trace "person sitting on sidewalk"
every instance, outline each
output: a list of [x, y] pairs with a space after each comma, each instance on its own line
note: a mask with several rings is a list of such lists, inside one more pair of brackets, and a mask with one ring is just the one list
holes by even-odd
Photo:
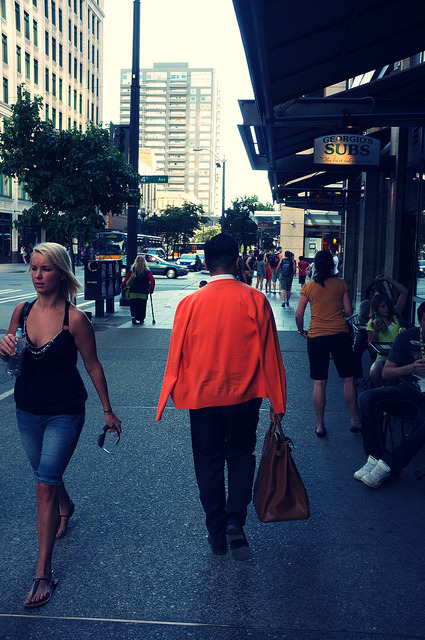
[[[209, 542], [215, 555], [224, 555], [227, 549], [226, 535], [229, 541], [232, 558], [245, 561], [251, 553], [243, 529], [247, 515], [247, 507], [251, 500], [255, 466], [256, 431], [262, 399], [268, 397], [271, 403], [271, 419], [278, 425], [284, 413], [286, 398], [285, 374], [272, 310], [265, 296], [258, 290], [236, 280], [238, 256], [238, 244], [232, 236], [223, 232], [205, 243], [205, 263], [211, 275], [208, 285], [185, 297], [179, 304], [176, 311], [165, 374], [159, 401], [156, 420], [160, 420], [168, 398], [171, 394], [176, 409], [188, 408], [190, 412], [191, 435], [196, 477], [202, 505], [205, 511]], [[224, 472], [227, 462], [227, 500]]]
[[[420, 326], [408, 329], [399, 334], [395, 340], [382, 371], [384, 381], [398, 379], [401, 383], [397, 386], [388, 386], [367, 391], [360, 394], [358, 400], [365, 454], [368, 456], [366, 463], [354, 474], [354, 478], [373, 488], [377, 488], [390, 478], [397, 478], [425, 443], [425, 395], [419, 387], [418, 379], [425, 378], [425, 345], [424, 341], [425, 325], [425, 301], [416, 310]], [[391, 451], [387, 452], [383, 441], [380, 414], [384, 411], [391, 411], [415, 416], [415, 427], [405, 440]]]

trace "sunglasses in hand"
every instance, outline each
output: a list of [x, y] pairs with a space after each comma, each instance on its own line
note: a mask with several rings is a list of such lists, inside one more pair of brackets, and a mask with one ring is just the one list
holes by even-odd
[[[107, 433], [110, 428], [106, 423], [105, 425], [102, 432], [98, 437], [98, 446], [104, 451], [109, 454], [113, 453], [104, 447], [104, 445], [106, 436]], [[117, 439], [115, 444], [117, 445], [119, 443], [120, 439], [120, 433], [115, 429], [116, 433], [118, 434]]]

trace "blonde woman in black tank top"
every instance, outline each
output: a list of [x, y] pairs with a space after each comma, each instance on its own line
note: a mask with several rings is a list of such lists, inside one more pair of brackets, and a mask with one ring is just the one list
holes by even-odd
[[76, 365], [79, 352], [101, 401], [106, 423], [117, 436], [121, 433], [121, 422], [111, 408], [107, 385], [102, 366], [98, 359], [93, 328], [86, 316], [71, 303], [80, 285], [72, 273], [69, 257], [64, 247], [56, 243], [42, 243], [35, 247], [31, 257], [29, 270], [38, 296], [32, 304], [20, 303], [13, 312], [7, 334], [0, 343], [0, 356], [4, 361], [14, 354], [16, 345], [15, 334], [21, 325], [27, 344], [22, 363], [22, 370], [15, 384], [18, 429], [24, 448], [36, 477], [37, 515], [37, 528], [39, 547], [39, 555], [32, 587], [24, 603], [27, 608], [40, 607], [49, 601], [58, 582], [53, 576], [52, 557], [55, 540], [66, 535], [69, 520], [75, 508], [62, 480], [62, 476], [77, 444], [84, 422], [84, 409], [87, 393]]

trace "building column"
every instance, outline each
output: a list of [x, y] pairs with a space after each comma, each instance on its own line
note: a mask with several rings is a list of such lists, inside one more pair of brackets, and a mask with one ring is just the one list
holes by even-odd
[[304, 254], [304, 226], [305, 214], [304, 209], [289, 207], [282, 204], [280, 206], [281, 220], [280, 241], [280, 245], [284, 251], [292, 251], [297, 261], [299, 256]]

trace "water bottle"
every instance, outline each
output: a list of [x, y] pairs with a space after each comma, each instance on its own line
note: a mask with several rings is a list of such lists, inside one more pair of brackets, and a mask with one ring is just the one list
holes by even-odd
[[21, 372], [22, 362], [26, 344], [25, 340], [23, 336], [22, 328], [18, 328], [15, 336], [17, 341], [16, 347], [16, 351], [14, 356], [10, 356], [8, 361], [6, 370], [10, 377], [18, 377]]

